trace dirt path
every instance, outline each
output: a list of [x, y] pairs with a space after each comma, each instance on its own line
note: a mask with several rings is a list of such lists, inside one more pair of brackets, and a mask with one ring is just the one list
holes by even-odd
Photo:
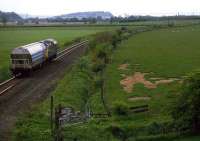
[[11, 139], [10, 135], [14, 126], [18, 115], [28, 110], [30, 110], [30, 107], [34, 104], [40, 103], [42, 101], [47, 98], [54, 89], [56, 87], [57, 81], [63, 77], [66, 70], [69, 69], [74, 60], [75, 60], [81, 55], [85, 52], [85, 48], [81, 48], [83, 49], [77, 49], [73, 51], [70, 55], [66, 56], [63, 58], [53, 62], [52, 63], [47, 65], [40, 70], [38, 70], [32, 74], [32, 75], [27, 78], [23, 78], [23, 81], [22, 81], [5, 95], [1, 96], [0, 99], [0, 141], [10, 141]]

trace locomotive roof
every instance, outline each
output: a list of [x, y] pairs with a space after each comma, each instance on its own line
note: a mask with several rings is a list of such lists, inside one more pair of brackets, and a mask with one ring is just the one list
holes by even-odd
[[42, 51], [46, 48], [45, 47], [43, 43], [38, 42], [36, 43], [31, 44], [27, 45], [21, 47], [24, 49], [25, 49], [32, 55]]
[[28, 54], [32, 55], [36, 53], [41, 52], [45, 49], [45, 41], [49, 41], [55, 43], [53, 44], [57, 44], [57, 41], [53, 39], [47, 39], [45, 40], [33, 43], [18, 47], [18, 48], [13, 49], [12, 54]]
[[35, 42], [37, 43], [34, 43], [26, 45], [16, 48], [12, 51], [12, 54], [28, 54], [32, 55], [39, 52], [43, 51], [45, 48], [44, 44], [39, 42]]

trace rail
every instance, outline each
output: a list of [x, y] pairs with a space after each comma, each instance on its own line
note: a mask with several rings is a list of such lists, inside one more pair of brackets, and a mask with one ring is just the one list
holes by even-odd
[[71, 53], [74, 49], [81, 47], [84, 45], [86, 45], [88, 42], [88, 40], [72, 45], [71, 47], [67, 48], [64, 50], [59, 52], [58, 54], [59, 56], [55, 59], [53, 60], [57, 60], [61, 58], [67, 54]]
[[18, 81], [16, 78], [17, 77], [13, 77], [9, 79], [0, 84], [0, 96], [4, 95], [4, 94], [15, 86], [17, 85]]
[[11, 78], [1, 83], [0, 82], [0, 86], [2, 86], [11, 81], [16, 78], [14, 77]]

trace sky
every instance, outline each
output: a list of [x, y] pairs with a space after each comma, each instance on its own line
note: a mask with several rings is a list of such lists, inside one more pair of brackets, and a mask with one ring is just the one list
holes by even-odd
[[148, 15], [161, 16], [166, 15], [187, 14], [199, 14], [200, 16], [200, 0], [0, 0], [0, 10], [2, 11], [11, 12], [11, 11], [23, 14], [46, 16], [52, 16], [71, 13], [75, 12], [96, 11], [108, 11], [112, 13], [116, 16], [135, 15]]

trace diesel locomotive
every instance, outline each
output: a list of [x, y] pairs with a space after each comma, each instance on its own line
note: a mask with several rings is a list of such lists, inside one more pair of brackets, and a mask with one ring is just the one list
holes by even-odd
[[26, 45], [18, 47], [12, 50], [11, 55], [11, 64], [10, 69], [13, 75], [15, 75], [29, 73], [33, 70], [37, 68], [42, 66], [44, 63], [52, 60], [57, 57], [57, 52], [58, 48], [57, 45], [57, 41], [53, 39], [47, 39], [45, 40], [44, 40], [36, 42]]

